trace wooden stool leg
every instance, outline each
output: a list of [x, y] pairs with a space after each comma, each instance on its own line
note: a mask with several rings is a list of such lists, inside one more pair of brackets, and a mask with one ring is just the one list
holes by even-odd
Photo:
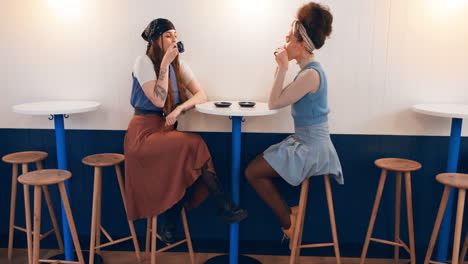
[[59, 185], [59, 189], [63, 204], [63, 208], [64, 208], [66, 213], [67, 219], [69, 223], [70, 230], [75, 248], [76, 253], [78, 257], [78, 262], [81, 264], [85, 264], [84, 258], [83, 257], [82, 252], [77, 233], [76, 228], [73, 217], [67, 193], [65, 188], [65, 184], [62, 182], [57, 185]]
[[185, 208], [182, 208], [181, 212], [182, 216], [182, 221], [184, 229], [185, 236], [187, 241], [187, 245], [189, 252], [191, 263], [191, 264], [195, 264], [195, 258], [192, 243], [191, 237], [188, 224], [186, 215]]
[[295, 261], [298, 261], [300, 257], [301, 251], [302, 241], [302, 237], [303, 233], [305, 214], [305, 210], [304, 213], [304, 218], [300, 219], [301, 218], [297, 218], [300, 220], [296, 220], [297, 227], [299, 228], [299, 232], [297, 237], [298, 237], [296, 254], [295, 255]]
[[40, 241], [41, 221], [41, 187], [39, 186], [34, 186], [34, 225], [33, 246], [33, 264], [38, 264], [39, 262]]
[[[16, 202], [17, 188], [18, 166], [17, 164], [12, 164], [12, 181], [11, 190], [10, 211], [10, 219], [9, 230], [8, 251], [8, 260], [12, 259], [13, 248], [14, 232], [15, 218]], [[29, 210], [28, 208], [25, 209]]]
[[453, 255], [452, 260], [452, 264], [458, 264], [459, 258], [460, 258], [459, 254], [461, 235], [463, 221], [464, 207], [465, 202], [466, 190], [464, 189], [459, 189], [458, 192], [458, 198], [457, 211], [455, 228], [454, 233]]
[[[28, 235], [27, 233], [27, 240], [29, 239], [31, 244], [31, 248], [28, 248], [28, 255], [31, 255], [27, 257], [30, 258], [30, 263], [33, 263], [33, 252], [34, 248], [33, 239], [33, 233], [32, 226]], [[22, 166], [22, 174], [24, 174], [28, 172], [28, 165], [27, 163], [23, 163]], [[30, 203], [29, 192], [28, 195], [28, 205], [26, 209], [30, 212], [31, 208], [30, 207]], [[29, 220], [31, 226], [31, 214], [29, 213]], [[40, 233], [40, 229], [39, 227], [39, 231]], [[28, 188], [27, 188], [28, 190], [30, 189]]]
[[[395, 237], [394, 241], [397, 243], [400, 243], [400, 224], [401, 202], [401, 191], [402, 173], [397, 171], [396, 175], [395, 196]], [[400, 246], [395, 245], [394, 248], [394, 264], [399, 264], [399, 256]]]
[[145, 259], [148, 260], [150, 256], [151, 237], [151, 232], [152, 218], [150, 217], [148, 217], [147, 220], [146, 238], [145, 249]]
[[151, 245], [151, 264], [156, 264], [156, 254], [157, 246], [156, 248], [157, 240], [157, 216], [153, 216], [152, 219], [152, 223], [151, 240], [152, 240]]
[[307, 199], [309, 187], [309, 180], [308, 178], [302, 182], [299, 204], [299, 210], [298, 215], [296, 219], [296, 226], [294, 232], [292, 239], [292, 243], [291, 254], [289, 264], [295, 264], [300, 254], [301, 238], [300, 236], [302, 232], [302, 227], [304, 219], [305, 211], [307, 204]]
[[367, 253], [368, 248], [373, 230], [380, 203], [384, 187], [387, 174], [387, 170], [383, 169], [382, 169], [375, 201], [374, 204], [370, 221], [363, 248], [363, 250], [361, 255], [360, 264], [364, 264]]
[[341, 264], [341, 260], [339, 246], [338, 238], [337, 233], [335, 215], [334, 210], [332, 193], [330, 183], [330, 178], [327, 174], [324, 178], [326, 191], [328, 207], [329, 209], [330, 222], [333, 239], [335, 255], [337, 259], [337, 264]]
[[23, 163], [22, 166], [22, 174], [25, 174], [29, 172], [28, 165], [27, 163]]
[[[299, 259], [301, 251], [302, 242], [302, 238], [304, 226], [305, 217], [307, 205], [308, 196], [310, 183], [309, 179], [306, 179], [307, 190], [304, 190], [306, 194], [303, 198], [302, 203], [302, 207], [300, 203], [299, 208], [298, 216], [296, 220], [296, 224], [298, 232], [297, 238], [296, 241], [298, 247], [296, 253], [296, 261]], [[303, 212], [301, 216], [301, 211]]]
[[94, 264], [94, 257], [95, 257], [97, 237], [100, 236], [100, 228], [98, 219], [99, 215], [98, 211], [99, 209], [99, 201], [100, 203], [99, 194], [101, 187], [102, 189], [101, 183], [102, 185], [102, 169], [98, 167], [95, 167], [94, 174], [93, 200], [92, 211], [91, 231], [90, 244], [89, 251], [90, 249], [89, 260], [89, 264]]
[[[62, 241], [60, 230], [55, 213], [53, 208], [53, 204], [47, 186], [43, 186], [43, 189], [44, 195], [48, 208], [51, 219], [58, 244], [59, 248], [62, 252], [64, 251], [63, 240]], [[37, 160], [36, 165], [37, 170], [41, 170], [43, 169], [42, 162]]]
[[51, 219], [58, 244], [60, 251], [64, 251], [63, 241], [61, 235], [59, 226], [57, 220], [54, 210], [53, 205], [48, 188], [47, 186], [42, 186], [42, 188], [44, 195]]
[[407, 207], [408, 229], [409, 234], [408, 234], [410, 242], [410, 254], [411, 264], [416, 264], [415, 244], [414, 235], [414, 223], [413, 218], [412, 197], [412, 191], [411, 176], [410, 172], [406, 172], [405, 175], [405, 186]]
[[439, 231], [440, 227], [446, 207], [449, 196], [451, 189], [449, 186], [445, 186], [441, 201], [439, 207], [438, 213], [436, 219], [431, 237], [425, 259], [424, 264], [429, 264], [429, 263], [431, 259], [434, 247]]
[[37, 161], [36, 164], [37, 171], [38, 170], [42, 170], [43, 169], [42, 162], [41, 161]]
[[[125, 210], [126, 214], [127, 212], [127, 207], [126, 200], [125, 189], [121, 172], [120, 167], [118, 164], [114, 166], [115, 168], [116, 173], [122, 198]], [[140, 252], [140, 248], [138, 242], [136, 232], [135, 230], [133, 221], [129, 220], [128, 219], [128, 223], [132, 238], [135, 250], [136, 256], [138, 262], [141, 262]]]
[[31, 221], [31, 215], [30, 200], [29, 185], [23, 184], [24, 196], [25, 210], [26, 230], [27, 241], [28, 253], [28, 264], [32, 264], [33, 250], [32, 232]]
[[[98, 196], [98, 200], [97, 207], [98, 205], [97, 212], [97, 218], [96, 220], [97, 224], [96, 243], [96, 247], [99, 247], [101, 244], [101, 238], [102, 218], [102, 169], [101, 167], [97, 167], [99, 174], [99, 183]], [[96, 249], [96, 254], [101, 254], [101, 248]]]
[[466, 255], [468, 248], [468, 231], [467, 233], [464, 240], [463, 247], [459, 262], [461, 264], [463, 264], [465, 260]]

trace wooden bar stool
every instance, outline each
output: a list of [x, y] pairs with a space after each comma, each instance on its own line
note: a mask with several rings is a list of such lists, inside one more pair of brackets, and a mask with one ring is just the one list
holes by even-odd
[[[394, 158], [382, 158], [384, 159], [379, 159], [374, 162], [376, 166], [382, 169], [379, 183], [375, 200], [369, 225], [361, 257], [360, 264], [364, 264], [366, 257], [368, 248], [370, 241], [381, 243], [394, 246], [394, 263], [398, 264], [399, 260], [399, 253], [400, 247], [403, 247], [410, 255], [411, 264], [415, 264], [416, 258], [415, 252], [414, 231], [413, 220], [412, 199], [411, 176], [411, 172], [418, 170], [423, 166], [419, 163], [411, 160]], [[388, 171], [392, 171], [396, 172], [396, 186], [395, 209], [395, 237], [394, 241], [389, 241], [380, 239], [372, 238], [372, 234], [379, 207]], [[405, 183], [408, 225], [408, 234], [410, 242], [409, 248], [400, 238], [400, 230], [401, 184], [401, 179], [404, 172], [405, 178]]]
[[307, 203], [307, 200], [309, 188], [309, 177], [302, 183], [300, 195], [299, 206], [293, 208], [294, 214], [297, 209], [296, 226], [293, 237], [291, 243], [291, 249], [290, 264], [295, 264], [300, 255], [301, 248], [310, 248], [325, 247], [334, 246], [335, 256], [337, 260], [337, 264], [341, 264], [339, 245], [338, 241], [336, 225], [333, 202], [332, 194], [329, 175], [324, 175], [324, 181], [328, 207], [329, 211], [330, 225], [333, 239], [333, 243], [302, 244], [302, 237], [304, 225], [304, 221]]
[[188, 248], [191, 264], [195, 264], [195, 258], [190, 234], [187, 220], [186, 215], [185, 208], [182, 208], [181, 213], [183, 226], [185, 235], [185, 239], [175, 243], [171, 244], [166, 244], [166, 246], [158, 250], [156, 249], [157, 239], [162, 240], [159, 234], [157, 234], [157, 216], [147, 218], [146, 246], [145, 254], [147, 260], [150, 253], [150, 246], [151, 248], [151, 264], [156, 264], [156, 254], [166, 251], [181, 244], [186, 243]]
[[[105, 153], [103, 154], [97, 154], [88, 156], [82, 159], [82, 162], [87, 165], [94, 167], [94, 183], [93, 196], [92, 219], [90, 245], [90, 249], [89, 264], [94, 264], [94, 257], [95, 253], [101, 254], [100, 253], [101, 248], [117, 244], [132, 239], [134, 246], [137, 260], [140, 262], [140, 252], [133, 221], [127, 219], [131, 235], [127, 237], [116, 240], [113, 239], [101, 224], [102, 192], [102, 167], [114, 166], [125, 211], [127, 213], [124, 184], [119, 164], [123, 162], [125, 158], [123, 154], [109, 153]], [[110, 242], [101, 245], [101, 231]]]
[[[21, 165], [23, 174], [27, 173], [29, 164], [35, 163], [37, 170], [43, 169], [41, 162], [49, 156], [46, 152], [34, 151], [28, 151], [26, 152], [19, 152], [6, 155], [1, 159], [5, 162], [12, 164], [12, 180], [10, 208], [10, 221], [9, 230], [8, 253], [8, 260], [12, 259], [14, 232], [15, 229], [23, 232], [27, 232], [26, 228], [15, 226], [15, 217], [16, 205], [17, 187], [18, 169], [18, 165]], [[46, 233], [40, 235], [41, 239], [42, 239], [55, 232], [58, 243], [60, 249], [63, 250], [63, 244], [55, 214], [53, 210], [50, 195], [47, 186], [42, 187], [52, 221], [53, 229]], [[29, 263], [31, 262], [32, 252], [28, 252]], [[30, 243], [31, 236], [27, 235], [27, 239]], [[25, 207], [25, 211], [29, 211], [30, 207]]]
[[[18, 181], [24, 185], [24, 196], [26, 208], [26, 224], [27, 234], [31, 234], [31, 214], [29, 208], [30, 203], [29, 192], [29, 187], [30, 185], [34, 186], [34, 220], [33, 229], [34, 227], [33, 241], [32, 246], [28, 238], [28, 251], [32, 250], [32, 264], [38, 264], [39, 262], [66, 263], [74, 263], [85, 264], [84, 260], [79, 242], [73, 217], [64, 183], [67, 179], [71, 178], [71, 172], [64, 170], [53, 169], [49, 170], [40, 170], [27, 173], [19, 176]], [[39, 258], [40, 245], [41, 213], [41, 205], [42, 201], [41, 196], [43, 187], [54, 184], [58, 184], [60, 194], [66, 214], [75, 248], [76, 253], [78, 257], [78, 261], [43, 260]], [[52, 203], [50, 208], [53, 210]]]
[[444, 173], [436, 175], [436, 180], [445, 186], [435, 223], [428, 249], [424, 262], [425, 264], [434, 263], [439, 263], [441, 262], [431, 261], [432, 254], [446, 207], [450, 192], [452, 188], [458, 188], [458, 198], [456, 220], [454, 234], [452, 264], [464, 263], [463, 262], [466, 252], [466, 238], [463, 252], [460, 257], [459, 253], [463, 219], [466, 191], [468, 188], [468, 174], [450, 173]]

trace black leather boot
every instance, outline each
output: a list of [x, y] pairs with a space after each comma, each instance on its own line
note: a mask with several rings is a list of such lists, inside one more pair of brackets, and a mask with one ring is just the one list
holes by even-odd
[[245, 219], [248, 215], [247, 210], [241, 208], [237, 205], [229, 198], [226, 195], [219, 181], [218, 177], [214, 174], [203, 169], [202, 174], [202, 180], [209, 190], [215, 199], [215, 201], [217, 208], [217, 217], [219, 218], [224, 222], [228, 223], [232, 223], [239, 222]]
[[165, 212], [164, 215], [164, 220], [161, 226], [160, 236], [162, 241], [168, 244], [171, 244], [177, 241], [175, 237], [177, 231], [176, 228], [177, 225], [180, 221], [181, 216], [181, 212], [183, 205], [184, 199], [183, 199], [177, 203], [172, 207]]

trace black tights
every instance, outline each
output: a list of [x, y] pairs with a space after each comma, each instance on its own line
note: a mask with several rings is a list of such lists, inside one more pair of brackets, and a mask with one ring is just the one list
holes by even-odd
[[170, 208], [164, 212], [164, 223], [166, 226], [170, 226], [173, 228], [175, 228], [176, 222], [180, 219], [181, 211], [186, 200], [187, 195], [186, 194], [183, 198]]
[[288, 229], [291, 224], [290, 218], [291, 210], [278, 191], [276, 187], [272, 181], [273, 178], [277, 178], [281, 176], [269, 165], [269, 163], [263, 158], [263, 154], [257, 157], [256, 159], [251, 162], [245, 171], [245, 175], [247, 179], [251, 185], [262, 199], [272, 210], [279, 220], [283, 228]]
[[[222, 208], [227, 201], [227, 199], [220, 182], [218, 177], [214, 174], [208, 171], [203, 168], [201, 177], [196, 181], [200, 180], [208, 189], [210, 193], [214, 197], [217, 208]], [[164, 213], [166, 221], [173, 223], [177, 221], [180, 215], [183, 205], [188, 197], [190, 197], [191, 193], [191, 186], [187, 190], [186, 195], [178, 202], [174, 206], [170, 208]]]

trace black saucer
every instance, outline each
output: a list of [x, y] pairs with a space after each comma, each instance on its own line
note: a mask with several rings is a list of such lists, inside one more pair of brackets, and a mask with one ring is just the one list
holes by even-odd
[[253, 107], [257, 104], [254, 102], [239, 102], [238, 104], [242, 107]]
[[217, 107], [223, 107], [225, 108], [231, 106], [232, 103], [228, 102], [214, 102], [214, 105]]

